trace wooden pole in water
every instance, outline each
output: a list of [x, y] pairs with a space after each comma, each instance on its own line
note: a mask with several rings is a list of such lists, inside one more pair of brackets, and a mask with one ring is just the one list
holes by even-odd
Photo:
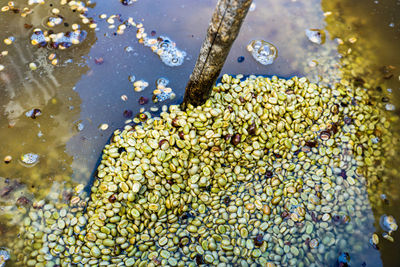
[[216, 8], [213, 14], [212, 19], [208, 28], [207, 35], [202, 45], [199, 56], [186, 88], [182, 108], [185, 109], [189, 103], [195, 106], [203, 104], [209, 97], [213, 86], [219, 75], [233, 43], [237, 36], [246, 15], [251, 4], [252, 0], [219, 0]]

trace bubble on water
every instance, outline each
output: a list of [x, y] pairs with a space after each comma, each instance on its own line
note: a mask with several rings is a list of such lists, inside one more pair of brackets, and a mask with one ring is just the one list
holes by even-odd
[[0, 267], [6, 266], [5, 265], [6, 261], [10, 258], [10, 255], [7, 250], [1, 249], [0, 252]]
[[254, 40], [250, 42], [250, 43], [247, 47], [247, 49], [252, 55], [255, 60], [264, 65], [267, 65], [272, 64], [277, 57], [278, 55], [278, 51], [276, 47], [270, 43], [267, 42], [263, 40]]
[[169, 80], [163, 77], [162, 77], [158, 79], [157, 78], [156, 85], [157, 89], [164, 88], [169, 84]]
[[34, 153], [28, 153], [21, 156], [21, 161], [25, 166], [30, 167], [34, 166], [35, 165], [39, 162], [39, 155]]
[[186, 52], [178, 49], [175, 43], [169, 37], [161, 36], [156, 39], [154, 38], [149, 38], [145, 37], [143, 44], [151, 48], [153, 52], [159, 56], [163, 63], [169, 66], [173, 67], [182, 65], [184, 61], [185, 55], [186, 57]]
[[387, 215], [385, 214], [381, 216], [380, 221], [380, 225], [383, 230], [388, 232], [392, 232], [397, 230], [398, 228], [398, 226], [395, 219], [392, 215]]
[[325, 31], [320, 29], [307, 29], [306, 28], [305, 33], [309, 40], [313, 43], [319, 44], [323, 44], [325, 42], [326, 36]]

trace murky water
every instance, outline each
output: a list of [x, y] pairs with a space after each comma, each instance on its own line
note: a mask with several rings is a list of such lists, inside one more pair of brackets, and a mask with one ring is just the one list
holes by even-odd
[[[114, 129], [123, 127], [131, 112], [136, 115], [142, 107], [149, 111], [151, 107], [180, 103], [183, 97], [184, 88], [194, 65], [216, 1], [139, 1], [130, 6], [125, 6], [116, 1], [99, 1], [89, 5], [88, 16], [96, 20], [98, 29], [94, 31], [87, 25], [81, 27], [89, 33], [84, 41], [65, 50], [33, 47], [29, 42], [34, 28], [42, 27], [54, 7], [60, 8], [64, 17], [63, 23], [53, 28], [55, 32], [64, 31], [80, 21], [78, 14], [65, 6], [61, 7], [58, 1], [47, 1], [44, 5], [32, 6], [33, 13], [21, 18], [21, 12], [0, 12], [0, 51], [8, 51], [8, 55], [0, 56], [0, 64], [5, 68], [0, 73], [0, 138], [0, 158], [10, 155], [12, 159], [10, 163], [1, 162], [0, 166], [1, 234], [0, 246], [11, 247], [9, 241], [15, 239], [24, 197], [33, 202], [45, 198], [62, 201], [65, 196], [62, 191], [81, 183], [87, 185], [101, 151]], [[343, 77], [353, 77], [377, 90], [377, 95], [395, 105], [394, 114], [398, 114], [400, 79], [400, 58], [398, 52], [400, 33], [400, 1], [255, 1], [255, 7], [248, 15], [237, 40], [234, 44], [222, 72], [231, 73], [277, 75], [282, 77], [305, 76], [322, 83], [331, 83]], [[368, 235], [376, 231], [380, 236], [379, 250], [369, 247], [352, 255], [352, 261], [358, 265], [365, 262], [367, 266], [397, 266], [400, 261], [398, 250], [399, 231], [393, 233], [394, 243], [383, 239], [379, 221], [382, 214], [392, 214], [399, 222], [399, 183], [396, 158], [398, 147], [393, 147], [393, 156], [381, 177], [372, 177], [368, 192], [372, 211], [365, 215], [365, 230]], [[118, 25], [130, 17], [137, 23], [142, 22], [148, 36], [168, 36], [182, 50], [187, 54], [182, 66], [172, 67], [166, 66], [152, 50], [137, 41], [137, 28], [127, 27], [122, 35], [116, 33]], [[271, 65], [260, 65], [246, 49], [251, 40], [263, 39], [278, 48], [278, 56]], [[160, 76], [170, 80], [169, 85], [177, 95], [175, 99], [155, 104], [151, 103], [152, 93]], [[321, 45], [309, 42], [305, 32], [308, 28], [325, 30], [326, 39]], [[27, 167], [21, 163], [21, 156], [27, 153], [39, 154], [39, 161], [34, 167]], [[129, 78], [133, 74], [137, 80], [147, 81], [149, 86], [141, 92], [136, 92]], [[105, 12], [108, 16], [118, 14], [119, 18], [114, 18], [116, 27], [112, 29], [107, 21], [98, 17]], [[24, 114], [35, 108], [42, 112], [34, 119]], [[142, 95], [149, 98], [149, 103], [142, 106], [137, 102]], [[53, 52], [60, 61], [54, 66], [48, 58]], [[14, 1], [17, 8], [27, 7], [26, 1]], [[2, 41], [11, 36], [16, 39], [10, 46]], [[349, 232], [349, 239], [360, 238], [361, 232], [352, 236]], [[34, 63], [39, 67], [35, 70], [31, 70], [30, 63]], [[98, 128], [104, 123], [109, 127], [104, 130]], [[393, 128], [398, 134], [400, 130], [394, 122]], [[386, 194], [387, 201], [382, 200], [381, 194]], [[2, 1], [0, 6], [7, 5], [7, 1]]]

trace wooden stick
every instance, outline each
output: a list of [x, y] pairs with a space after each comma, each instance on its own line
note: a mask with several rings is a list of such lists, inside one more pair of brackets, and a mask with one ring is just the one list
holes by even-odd
[[202, 45], [199, 56], [186, 88], [182, 108], [185, 109], [189, 103], [195, 106], [201, 105], [207, 100], [224, 64], [232, 45], [238, 34], [245, 17], [251, 4], [252, 0], [219, 0], [208, 29], [206, 37]]

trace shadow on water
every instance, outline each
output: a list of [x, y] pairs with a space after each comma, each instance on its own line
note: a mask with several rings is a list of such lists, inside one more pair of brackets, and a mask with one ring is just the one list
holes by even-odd
[[[8, 47], [0, 43], [0, 51], [8, 50], [9, 55], [0, 59], [0, 63], [7, 68], [0, 73], [0, 120], [1, 156], [11, 155], [13, 159], [10, 164], [0, 163], [1, 189], [9, 188], [1, 194], [2, 222], [7, 221], [16, 214], [15, 202], [21, 195], [35, 201], [52, 193], [61, 199], [63, 188], [69, 188], [78, 183], [86, 185], [104, 146], [114, 129], [122, 128], [129, 116], [124, 116], [124, 111], [133, 111], [133, 116], [144, 107], [148, 112], [150, 107], [181, 103], [184, 88], [194, 65], [212, 12], [217, 0], [195, 1], [172, 0], [139, 1], [131, 6], [122, 6], [119, 1], [98, 1], [87, 13], [99, 23], [97, 32], [86, 28], [88, 35], [84, 42], [63, 51], [34, 47], [28, 42], [34, 27], [43, 26], [43, 18], [49, 16], [51, 9], [56, 6], [57, 1], [49, 1], [44, 5], [36, 6], [32, 15], [25, 18], [10, 12], [0, 12], [1, 40], [13, 35], [17, 41]], [[399, 105], [399, 82], [400, 58], [398, 54], [399, 40], [399, 3], [395, 1], [307, 1], [285, 0], [281, 1], [255, 1], [255, 9], [250, 11], [239, 35], [230, 52], [222, 73], [239, 73], [247, 75], [255, 73], [285, 77], [296, 75], [309, 77], [313, 81], [328, 84], [339, 81], [343, 77], [366, 85], [372, 90], [379, 90], [377, 97], [387, 97], [394, 104]], [[365, 215], [368, 233], [374, 232], [373, 227], [381, 234], [379, 223], [380, 216], [385, 213], [392, 214], [399, 220], [399, 184], [396, 163], [389, 162], [385, 167], [387, 171], [371, 180], [368, 191], [372, 212]], [[128, 28], [123, 35], [114, 34], [117, 28], [110, 28], [110, 23], [98, 18], [103, 13], [109, 15], [118, 14], [123, 21], [132, 16], [136, 22], [142, 22], [148, 34], [154, 30], [155, 37], [166, 35], [176, 42], [178, 48], [186, 51], [187, 56], [182, 66], [168, 67], [148, 48], [139, 43], [136, 38], [136, 28]], [[400, 259], [397, 253], [399, 236], [399, 231], [393, 235], [396, 241], [392, 244], [381, 237], [380, 252], [370, 247], [360, 252], [354, 263], [370, 266], [381, 266], [380, 255], [387, 266], [396, 266]], [[255, 39], [262, 39], [272, 43], [278, 48], [278, 57], [272, 65], [264, 66], [256, 62], [246, 50], [247, 43]], [[141, 95], [151, 99], [156, 80], [161, 77], [167, 78], [177, 97], [162, 103], [139, 105], [138, 100]], [[308, 28], [326, 29], [327, 41], [322, 45], [312, 44], [303, 33]], [[38, 165], [28, 168], [19, 163], [20, 156], [30, 152], [38, 154], [40, 158]], [[149, 82], [149, 87], [142, 92], [135, 92], [129, 78], [130, 74]], [[78, 20], [75, 13], [66, 9], [65, 21], [69, 26], [60, 25], [56, 27], [68, 28]], [[0, 225], [0, 235], [13, 237], [17, 233], [9, 228], [18, 222]], [[34, 108], [40, 108], [42, 115], [33, 120], [24, 113]], [[61, 63], [54, 67], [48, 57], [54, 51]], [[348, 239], [359, 238], [368, 243], [369, 236], [362, 237], [362, 233], [358, 233]], [[31, 71], [28, 65], [33, 61], [40, 67], [35, 71]], [[385, 204], [381, 197], [383, 193], [387, 195], [390, 204]], [[109, 128], [104, 131], [99, 130], [100, 124], [107, 124]], [[394, 132], [400, 132], [399, 126], [394, 126]], [[123, 95], [127, 97], [126, 101], [120, 100]], [[26, 1], [14, 1], [19, 5]], [[397, 154], [397, 147], [393, 151], [393, 156]], [[33, 26], [27, 30], [26, 23]]]

